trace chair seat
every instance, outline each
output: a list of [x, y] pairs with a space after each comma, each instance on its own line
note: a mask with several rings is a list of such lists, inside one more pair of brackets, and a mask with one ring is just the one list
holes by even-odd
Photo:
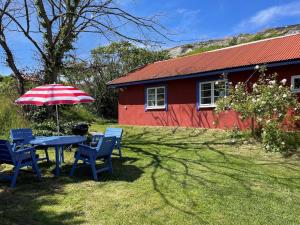
[[[5, 164], [14, 165], [13, 161], [10, 159], [0, 159], [0, 164]], [[21, 163], [25, 163], [31, 161], [32, 159], [31, 160], [31, 155], [29, 154], [25, 154], [23, 159]], [[35, 156], [37, 160], [39, 157], [39, 155], [37, 154]], [[16, 160], [18, 160], [18, 156], [16, 156]]]
[[[87, 152], [81, 151], [80, 156], [80, 157], [85, 159], [89, 159], [89, 156]], [[105, 159], [110, 156], [97, 156], [96, 159]], [[76, 156], [77, 156], [79, 151], [77, 151], [79, 150], [75, 151], [74, 157], [76, 158]]]

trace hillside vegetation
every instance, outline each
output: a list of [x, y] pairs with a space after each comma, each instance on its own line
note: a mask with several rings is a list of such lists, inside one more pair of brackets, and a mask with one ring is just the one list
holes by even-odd
[[168, 49], [169, 54], [173, 58], [187, 55], [191, 55], [204, 52], [222, 48], [236, 45], [265, 39], [292, 34], [300, 33], [300, 24], [292, 25], [283, 27], [271, 28], [254, 34], [250, 34], [246, 33], [231, 37], [227, 37], [223, 39], [219, 39], [203, 41], [195, 43], [188, 44]]

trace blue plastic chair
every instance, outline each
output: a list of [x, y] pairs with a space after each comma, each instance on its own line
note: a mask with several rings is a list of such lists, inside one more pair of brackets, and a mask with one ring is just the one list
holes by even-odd
[[11, 185], [10, 185], [13, 189], [16, 185], [16, 182], [19, 172], [21, 168], [30, 166], [39, 178], [41, 178], [41, 175], [38, 167], [37, 162], [39, 156], [35, 153], [35, 148], [33, 147], [16, 149], [16, 144], [11, 145], [8, 140], [0, 140], [0, 165], [3, 164], [7, 164], [12, 165], [14, 166], [12, 175], [0, 175], [0, 179], [7, 179], [11, 181]]
[[116, 137], [116, 142], [114, 148], [118, 150], [118, 153], [112, 155], [118, 155], [121, 159], [122, 157], [121, 146], [123, 130], [122, 128], [106, 128], [105, 133], [103, 135], [99, 134], [93, 136], [91, 144], [93, 145], [91, 146], [95, 146], [101, 138], [102, 137]]
[[[21, 128], [17, 129], [11, 129], [10, 132], [10, 137], [13, 143], [14, 143], [18, 146], [17, 147], [21, 146], [22, 147], [30, 145], [30, 141], [36, 138], [33, 134], [32, 129], [28, 128]], [[48, 147], [43, 147], [42, 150], [44, 150], [45, 154], [45, 157], [43, 158], [38, 159], [40, 160], [44, 160], [46, 159], [48, 163], [49, 161]]]
[[[97, 174], [106, 171], [110, 171], [108, 172], [112, 173], [112, 158], [111, 160], [112, 152], [113, 151], [116, 141], [116, 137], [101, 137], [96, 147], [96, 148], [91, 147], [87, 145], [78, 144], [78, 148], [79, 147], [74, 156], [75, 158], [70, 174], [70, 176], [74, 176], [74, 172], [79, 160], [83, 161], [84, 164], [89, 164], [91, 167], [93, 175], [94, 180], [97, 182], [98, 178]], [[99, 159], [104, 161], [104, 167], [100, 169], [96, 170], [96, 160], [100, 160]]]

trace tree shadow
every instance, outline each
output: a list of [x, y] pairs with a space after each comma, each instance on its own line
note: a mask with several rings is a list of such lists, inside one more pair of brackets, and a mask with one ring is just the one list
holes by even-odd
[[[65, 195], [70, 195], [69, 191], [64, 190], [66, 186], [73, 185], [87, 181], [93, 181], [90, 169], [87, 165], [77, 169], [74, 178], [70, 178], [69, 175], [72, 165], [71, 163], [63, 165], [61, 176], [56, 178], [49, 172], [54, 167], [55, 163], [53, 162], [48, 163], [44, 162], [40, 162], [39, 165], [43, 175], [42, 179], [38, 180], [30, 170], [20, 172], [17, 182], [17, 187], [14, 189], [9, 188], [9, 182], [0, 182], [0, 225], [10, 224], [27, 225], [43, 224], [56, 225], [61, 224], [65, 225], [72, 224], [85, 224], [86, 222], [83, 215], [85, 211], [75, 210], [72, 206], [68, 206], [66, 210], [59, 199], [64, 198]], [[113, 157], [113, 173], [101, 173], [99, 176], [99, 183], [102, 187], [112, 181], [118, 181], [133, 182], [142, 176], [143, 171], [134, 164], [139, 158], [125, 157], [121, 160], [118, 158]], [[48, 205], [52, 207], [57, 205], [57, 211], [47, 209]]]
[[33, 224], [31, 225], [40, 224], [58, 225], [62, 224], [66, 225], [70, 224], [81, 224], [85, 222], [81, 217], [81, 212], [70, 210], [61, 212], [61, 213], [48, 210], [44, 207], [56, 205], [60, 208], [59, 203], [56, 199], [52, 198], [53, 195], [58, 195], [62, 196], [66, 194], [64, 191], [64, 186], [70, 183], [68, 180], [57, 180], [50, 177], [45, 177], [40, 181], [27, 173], [21, 173], [17, 182], [17, 186], [14, 190], [7, 187], [8, 183], [4, 182], [1, 182], [0, 189], [3, 189], [0, 193], [1, 204], [0, 205], [0, 218], [1, 224], [15, 224], [22, 225]]
[[[140, 178], [144, 172], [138, 167], [132, 164], [134, 163], [139, 159], [137, 158], [127, 157], [123, 157], [121, 161], [119, 158], [114, 158], [112, 159], [113, 169], [113, 173], [103, 172], [105, 173], [99, 173], [98, 176], [98, 182], [120, 181], [129, 182], [133, 182]], [[88, 164], [79, 163], [75, 171], [74, 175], [71, 179], [77, 182], [80, 182], [88, 180], [93, 180], [91, 168]], [[72, 164], [67, 164], [63, 166], [62, 167], [62, 176], [69, 176], [72, 166]], [[101, 168], [103, 164], [103, 162], [99, 161], [97, 161], [97, 165], [96, 163], [97, 168]], [[131, 163], [129, 164], [124, 164], [126, 163]]]
[[[295, 164], [282, 161], [274, 161], [258, 162], [249, 157], [224, 151], [224, 147], [240, 148], [242, 142], [233, 143], [227, 140], [222, 141], [217, 138], [210, 138], [209, 141], [201, 141], [201, 136], [206, 132], [205, 130], [196, 135], [188, 132], [187, 134], [179, 137], [174, 136], [174, 138], [167, 136], [154, 138], [158, 134], [152, 133], [150, 138], [145, 135], [143, 139], [131, 135], [127, 139], [123, 147], [133, 152], [139, 157], [148, 159], [148, 163], [141, 168], [144, 170], [150, 170], [153, 190], [159, 194], [161, 198], [166, 204], [182, 213], [192, 216], [200, 223], [205, 223], [201, 214], [196, 208], [203, 203], [196, 201], [193, 191], [191, 187], [198, 188], [202, 187], [213, 195], [216, 195], [222, 199], [227, 197], [225, 196], [234, 194], [229, 187], [236, 185], [241, 189], [245, 196], [249, 196], [257, 194], [253, 183], [266, 183], [270, 182], [276, 185], [283, 186], [292, 190], [299, 190], [300, 186], [300, 176], [294, 174], [300, 174], [300, 168]], [[173, 185], [167, 186], [165, 182], [172, 183], [182, 191], [188, 204], [183, 204], [178, 197], [172, 194]], [[283, 176], [275, 174], [268, 167], [283, 168], [294, 173], [289, 176]], [[190, 137], [199, 136], [199, 141], [190, 141]], [[161, 178], [162, 174], [169, 179]]]

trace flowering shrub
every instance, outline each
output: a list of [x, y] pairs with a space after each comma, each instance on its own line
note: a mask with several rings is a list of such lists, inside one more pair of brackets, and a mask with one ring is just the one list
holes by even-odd
[[266, 123], [264, 127], [261, 129], [263, 130], [262, 135], [262, 142], [264, 147], [266, 151], [283, 152], [289, 147], [286, 138], [286, 134], [282, 129], [278, 129], [278, 125], [277, 122], [273, 121]]
[[241, 120], [242, 119], [252, 118], [255, 122], [256, 126], [251, 128], [262, 138], [264, 148], [268, 151], [282, 151], [289, 148], [288, 147], [285, 141], [285, 132], [280, 129], [283, 121], [285, 120], [289, 110], [293, 109], [294, 111], [298, 111], [298, 102], [296, 96], [286, 84], [286, 79], [277, 82], [277, 74], [268, 75], [263, 72], [257, 82], [252, 85], [240, 82], [230, 89], [230, 94], [228, 97], [218, 100], [217, 104], [216, 111], [220, 112], [228, 109], [232, 109], [240, 113]]

